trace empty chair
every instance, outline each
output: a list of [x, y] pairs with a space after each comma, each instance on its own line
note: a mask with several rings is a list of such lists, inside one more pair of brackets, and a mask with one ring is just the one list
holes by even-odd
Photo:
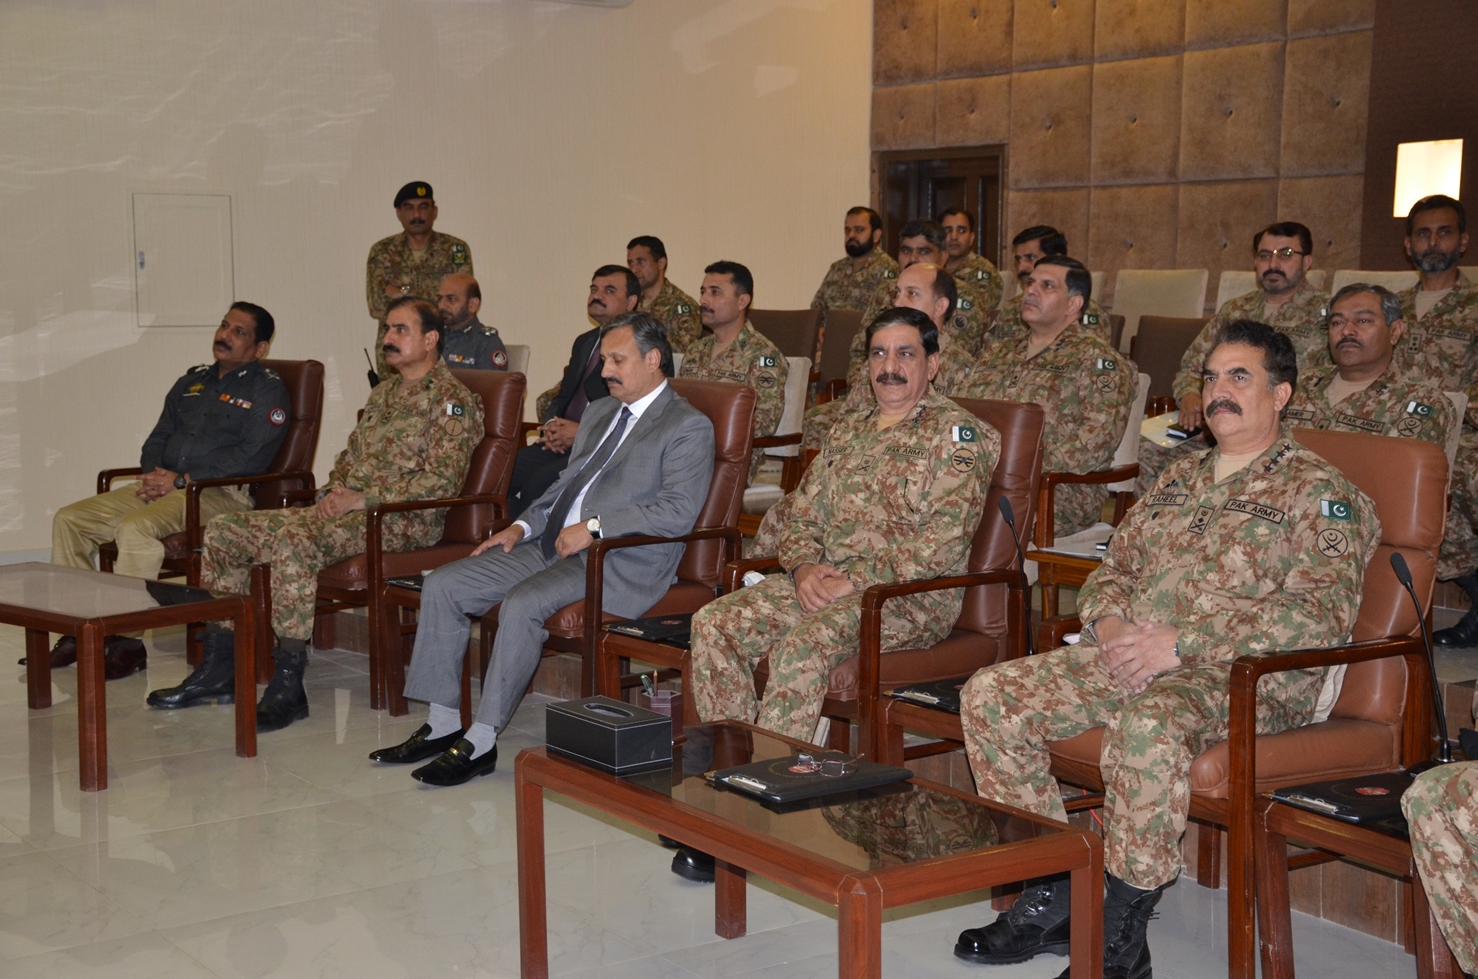
[[817, 368], [821, 385], [824, 390], [834, 382], [845, 384], [850, 361], [850, 347], [853, 339], [862, 327], [862, 315], [860, 311], [834, 309], [826, 311], [825, 326]]
[[809, 360], [815, 357], [824, 314], [820, 309], [808, 308], [797, 310], [780, 310], [750, 309], [748, 315], [749, 320], [757, 331], [772, 341], [787, 358], [804, 357]]
[[1149, 378], [1149, 398], [1173, 399], [1173, 382], [1185, 353], [1208, 321], [1207, 317], [1182, 318], [1147, 315], [1141, 318], [1139, 332], [1130, 342], [1130, 357]]
[[1415, 285], [1418, 280], [1418, 274], [1412, 270], [1389, 271], [1383, 270], [1363, 270], [1341, 269], [1334, 272], [1330, 290], [1332, 294], [1344, 286], [1353, 283], [1363, 283], [1380, 285], [1394, 292], [1399, 292]]
[[801, 475], [801, 435], [811, 363], [807, 358], [789, 357], [782, 415], [773, 435], [755, 436], [753, 445], [757, 449], [764, 449], [767, 457], [782, 459], [781, 484], [756, 482], [745, 489], [738, 524], [741, 533], [752, 536], [757, 532], [764, 513], [797, 485]]
[[1125, 317], [1125, 326], [1119, 349], [1126, 352], [1139, 328], [1141, 315], [1155, 315], [1165, 317], [1193, 318], [1203, 316], [1209, 273], [1204, 269], [1170, 270], [1147, 270], [1125, 269], [1118, 273], [1112, 312]]
[[531, 347], [525, 344], [507, 344], [506, 349], [508, 356], [508, 373], [523, 373], [527, 378], [527, 369], [530, 357]]

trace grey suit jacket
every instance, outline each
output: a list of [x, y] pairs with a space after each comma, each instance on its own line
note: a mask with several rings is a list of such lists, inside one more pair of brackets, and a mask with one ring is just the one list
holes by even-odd
[[[676, 536], [692, 530], [709, 492], [716, 443], [710, 420], [667, 386], [636, 422], [582, 500], [580, 519], [600, 516], [603, 537], [634, 535]], [[684, 550], [684, 544], [663, 544], [614, 550], [605, 557], [603, 604], [605, 611], [625, 617], [639, 617], [659, 599], [671, 582]], [[559, 480], [527, 508], [520, 519], [530, 526], [530, 534], [519, 546], [538, 546], [549, 512], [566, 485], [574, 479], [601, 443], [615, 414], [624, 406], [612, 396], [591, 403], [579, 427], [567, 465]]]

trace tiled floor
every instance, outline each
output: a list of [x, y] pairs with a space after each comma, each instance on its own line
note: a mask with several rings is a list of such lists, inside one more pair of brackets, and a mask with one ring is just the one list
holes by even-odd
[[[315, 654], [309, 677], [312, 719], [261, 739], [256, 760], [233, 757], [231, 707], [152, 712], [143, 703], [148, 688], [176, 683], [186, 672], [178, 631], [152, 645], [151, 672], [108, 685], [110, 789], [84, 796], [76, 788], [75, 670], [57, 672], [54, 708], [33, 714], [26, 710], [18, 630], [0, 628], [0, 660], [12, 677], [0, 685], [0, 977], [255, 977], [517, 976], [518, 957], [512, 781], [506, 770], [455, 789], [421, 788], [403, 768], [373, 767], [366, 752], [404, 739], [421, 721], [369, 711], [364, 657], [336, 652]], [[668, 855], [651, 837], [553, 800], [546, 803], [551, 966], [555, 975], [626, 979], [836, 976], [835, 925], [830, 910], [761, 881], [750, 883], [748, 937], [726, 942], [712, 934], [711, 887], [684, 882], [667, 872]], [[992, 917], [980, 903], [965, 899], [887, 916], [883, 945], [887, 977], [1055, 977], [1065, 958], [992, 969], [963, 963], [950, 954], [957, 931]], [[1225, 974], [1225, 898], [1186, 882], [1171, 888], [1151, 929], [1156, 975], [1166, 979], [1218, 979]], [[1295, 914], [1300, 977], [1413, 976], [1414, 962], [1396, 946]], [[502, 741], [505, 770], [521, 748], [542, 743], [542, 701], [529, 700]]]

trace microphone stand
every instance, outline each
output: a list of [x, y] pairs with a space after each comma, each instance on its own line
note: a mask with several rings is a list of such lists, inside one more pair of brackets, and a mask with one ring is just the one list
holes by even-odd
[[1021, 575], [1024, 599], [1026, 644], [1028, 657], [1036, 654], [1032, 624], [1031, 589], [1024, 567], [1024, 553], [1014, 520], [1014, 512], [1010, 502], [1005, 496], [999, 496], [998, 507], [1011, 533], [1018, 557], [1018, 566]]
[[1423, 608], [1416, 594], [1411, 573], [1402, 555], [1398, 552], [1392, 552], [1390, 562], [1398, 580], [1409, 594], [1417, 612], [1429, 669], [1433, 707], [1439, 729], [1440, 741], [1437, 761], [1426, 760], [1413, 766], [1406, 772], [1413, 777], [1439, 764], [1448, 764], [1453, 761], [1440, 685], [1437, 679], [1434, 651]]

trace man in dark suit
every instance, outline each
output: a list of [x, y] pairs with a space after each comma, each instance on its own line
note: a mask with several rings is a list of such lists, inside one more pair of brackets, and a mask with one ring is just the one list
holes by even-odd
[[[592, 403], [584, 416], [563, 475], [510, 526], [489, 539], [468, 558], [437, 570], [425, 579], [419, 626], [405, 696], [430, 704], [428, 721], [404, 743], [370, 753], [374, 762], [405, 763], [435, 759], [411, 773], [417, 780], [434, 785], [454, 785], [495, 770], [497, 733], [506, 726], [536, 670], [547, 635], [546, 617], [585, 596], [586, 549], [597, 537], [639, 535], [675, 536], [691, 531], [709, 491], [715, 444], [711, 421], [671, 389], [672, 356], [663, 325], [647, 312], [619, 316], [599, 331], [602, 374], [612, 396]], [[682, 543], [615, 550], [605, 558], [603, 609], [623, 617], [641, 617], [666, 588], [684, 551]], [[461, 673], [470, 631], [469, 615], [481, 616], [500, 602], [499, 625], [474, 724], [464, 731], [460, 722]]]
[[598, 339], [602, 329], [618, 316], [634, 311], [641, 296], [640, 283], [627, 267], [608, 265], [597, 268], [591, 282], [587, 313], [597, 326], [575, 338], [570, 359], [558, 389], [547, 409], [539, 412], [542, 422], [540, 439], [519, 451], [511, 478], [508, 496], [511, 514], [517, 516], [559, 478], [569, 458], [568, 454], [585, 412], [591, 403], [606, 397], [609, 393], [602, 375]]

